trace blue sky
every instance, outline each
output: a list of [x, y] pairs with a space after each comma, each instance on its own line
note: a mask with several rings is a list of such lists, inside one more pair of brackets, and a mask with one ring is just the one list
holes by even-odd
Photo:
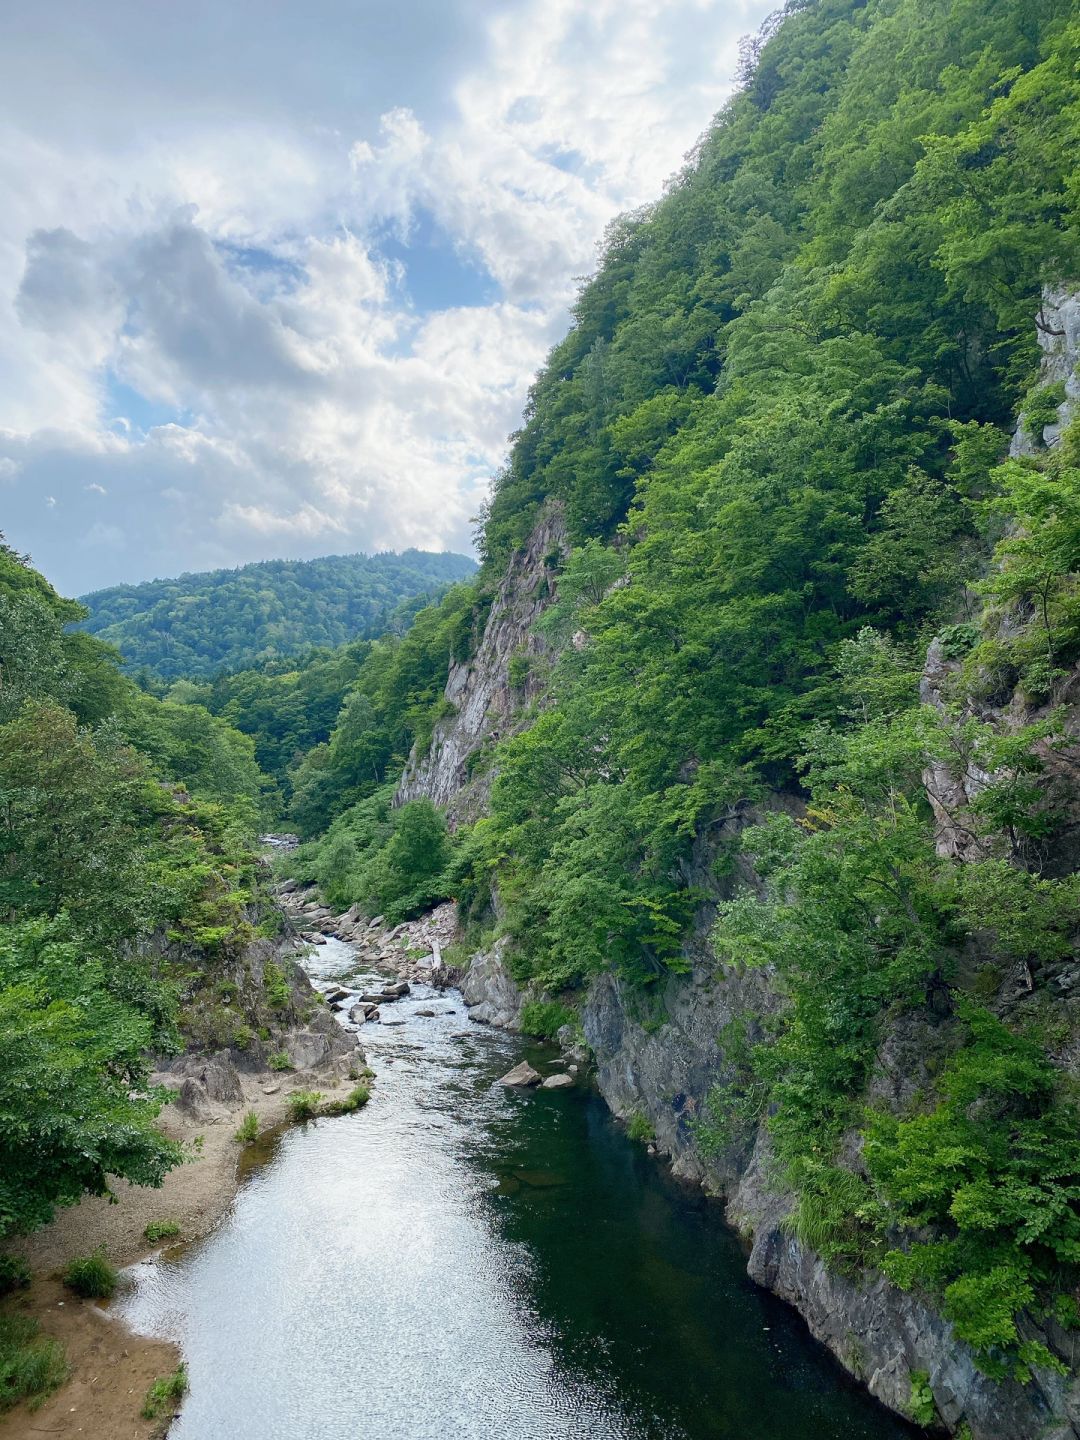
[[64, 592], [262, 558], [413, 546], [468, 549], [471, 527], [543, 355], [565, 328], [576, 277], [591, 270], [604, 227], [616, 213], [654, 198], [730, 90], [740, 36], [757, 27], [770, 6], [747, 0], [370, 0], [226, 0], [167, 7], [136, 0], [61, 0], [8, 15], [0, 74], [0, 527]]

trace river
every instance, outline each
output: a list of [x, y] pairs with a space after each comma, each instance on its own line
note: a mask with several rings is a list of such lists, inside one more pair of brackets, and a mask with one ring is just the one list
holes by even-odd
[[[361, 1039], [377, 1077], [369, 1106], [350, 1116], [296, 1126], [268, 1144], [249, 1170], [227, 1220], [204, 1241], [131, 1268], [121, 1309], [135, 1329], [179, 1341], [189, 1370], [190, 1390], [170, 1440], [593, 1440], [897, 1440], [914, 1433], [855, 1389], [788, 1308], [749, 1282], [740, 1245], [721, 1223], [716, 1205], [678, 1185], [615, 1125], [598, 1096], [580, 1091], [520, 1092], [498, 1087], [496, 1079], [526, 1054], [543, 1070], [555, 1053], [468, 1023], [460, 997], [416, 987], [411, 997], [383, 1009], [384, 1019], [405, 1023], [365, 1025]], [[348, 961], [348, 948], [333, 940], [314, 959], [327, 975]]]

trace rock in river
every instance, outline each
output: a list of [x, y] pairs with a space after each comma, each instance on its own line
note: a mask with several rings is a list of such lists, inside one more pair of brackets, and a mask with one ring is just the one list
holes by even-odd
[[532, 1087], [540, 1084], [542, 1077], [527, 1061], [522, 1061], [499, 1080], [499, 1084], [509, 1087]]
[[568, 1074], [562, 1073], [557, 1073], [549, 1076], [543, 1080], [541, 1088], [550, 1090], [571, 1087], [575, 1084], [573, 1077]]

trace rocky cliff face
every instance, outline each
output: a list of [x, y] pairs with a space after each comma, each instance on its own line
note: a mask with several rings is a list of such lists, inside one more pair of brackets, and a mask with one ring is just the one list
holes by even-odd
[[524, 549], [516, 553], [494, 599], [477, 652], [467, 663], [451, 663], [444, 696], [455, 712], [438, 723], [427, 752], [411, 754], [395, 798], [396, 805], [424, 796], [446, 810], [451, 826], [482, 812], [491, 780], [482, 765], [484, 748], [509, 733], [518, 714], [540, 695], [548, 652], [544, 640], [533, 632], [533, 624], [554, 598], [553, 566], [567, 545], [562, 509], [552, 502], [544, 510]]
[[1045, 287], [1037, 325], [1038, 341], [1042, 352], [1041, 381], [1043, 385], [1064, 384], [1065, 400], [1058, 406], [1058, 421], [1045, 427], [1040, 435], [1032, 435], [1027, 428], [1022, 415], [1009, 450], [1013, 457], [1035, 453], [1039, 444], [1050, 448], [1057, 443], [1080, 402], [1080, 374], [1076, 368], [1080, 359], [1080, 291], [1071, 286]]
[[[671, 1158], [673, 1172], [723, 1198], [728, 1220], [749, 1242], [748, 1271], [752, 1278], [797, 1308], [814, 1334], [885, 1404], [904, 1414], [910, 1402], [912, 1372], [926, 1372], [942, 1422], [953, 1432], [966, 1422], [975, 1440], [1072, 1440], [1080, 1433], [1080, 1397], [1056, 1377], [1042, 1375], [1028, 1386], [994, 1384], [979, 1373], [967, 1348], [955, 1340], [946, 1321], [914, 1296], [895, 1289], [877, 1271], [845, 1276], [830, 1270], [814, 1252], [801, 1245], [783, 1225], [792, 1203], [773, 1174], [767, 1130], [760, 1129], [746, 1148], [712, 1156], [701, 1149], [695, 1124], [713, 1085], [728, 1079], [731, 1070], [719, 1040], [728, 1021], [747, 1012], [767, 1016], [782, 1003], [764, 970], [742, 974], [716, 965], [699, 937], [690, 945], [695, 967], [689, 975], [669, 979], [663, 994], [648, 1004], [610, 975], [598, 979], [583, 1009], [584, 1032], [594, 1054], [600, 1091], [616, 1116], [644, 1115], [653, 1127], [657, 1149]], [[931, 1015], [907, 1017], [883, 1045], [872, 1087], [878, 1094], [899, 1100], [914, 1090], [947, 1039]]]
[[[838, 1274], [796, 1239], [784, 1223], [793, 1203], [777, 1178], [765, 1127], [721, 1155], [703, 1148], [697, 1123], [715, 1086], [731, 1082], [735, 1069], [721, 1042], [726, 1026], [739, 1016], [768, 1017], [785, 1004], [768, 970], [740, 973], [718, 964], [707, 941], [714, 910], [705, 904], [686, 943], [691, 972], [669, 978], [660, 993], [646, 997], [611, 973], [595, 980], [581, 1011], [601, 1093], [616, 1116], [644, 1115], [677, 1176], [703, 1186], [723, 1201], [729, 1221], [747, 1238], [749, 1275], [797, 1308], [813, 1332], [876, 1397], [900, 1413], [909, 1409], [913, 1372], [926, 1372], [941, 1422], [953, 1434], [966, 1426], [974, 1440], [1080, 1440], [1080, 1385], [1042, 1372], [1027, 1386], [989, 1382], [940, 1315], [913, 1295], [898, 1291], [880, 1273]], [[531, 694], [510, 684], [510, 657], [519, 653], [543, 658], [543, 649], [528, 630], [546, 603], [544, 556], [566, 543], [560, 516], [550, 511], [512, 565], [497, 597], [478, 653], [468, 665], [453, 667], [445, 693], [457, 712], [439, 726], [429, 755], [411, 758], [398, 799], [427, 794], [456, 818], [481, 812], [487, 791], [485, 780], [470, 779], [470, 758], [516, 723]], [[882, 1044], [870, 1085], [870, 1098], [901, 1108], [911, 1102], [950, 1047], [950, 1021], [928, 1008], [895, 1021]], [[1065, 382], [1059, 425], [1045, 427], [1040, 443], [1054, 445], [1080, 398], [1080, 297], [1068, 291], [1047, 291], [1040, 320], [1044, 384]], [[1080, 1075], [1080, 964], [1061, 962], [1042, 973], [1004, 974], [994, 1008], [1012, 1016], [1051, 997], [1069, 1035], [1058, 1063]], [[963, 814], [990, 778], [972, 766], [960, 771], [941, 764], [927, 773], [927, 787], [938, 820], [938, 852], [963, 861], [983, 858], [982, 846], [962, 825]], [[505, 941], [473, 957], [462, 984], [474, 1018], [512, 1029], [518, 1022], [524, 998], [507, 970]], [[936, 644], [929, 652], [922, 699], [945, 712], [956, 663]], [[976, 717], [1006, 729], [1019, 729], [1041, 713], [1016, 694], [987, 701]], [[755, 817], [737, 815], [700, 847], [687, 878], [720, 897], [710, 863], [712, 848]], [[1080, 860], [1080, 804], [1073, 825], [1055, 839], [1049, 869], [1072, 870]], [[1075, 757], [1047, 751], [1047, 787], [1075, 787]], [[1068, 707], [1076, 733], [1080, 674], [1065, 680], [1051, 703]], [[1073, 1364], [1069, 1336], [1031, 1330]], [[729, 885], [759, 886], [761, 881], [742, 863]], [[1032, 453], [1037, 447], [1019, 426], [1012, 453]], [[799, 802], [777, 795], [771, 803], [787, 810]]]

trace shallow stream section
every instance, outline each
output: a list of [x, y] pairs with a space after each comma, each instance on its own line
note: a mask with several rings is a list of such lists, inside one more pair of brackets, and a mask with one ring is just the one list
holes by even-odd
[[[519, 1092], [497, 1086], [499, 1076], [526, 1055], [543, 1071], [557, 1058], [542, 1047], [470, 1024], [458, 994], [416, 987], [360, 1033], [376, 1078], [369, 1106], [352, 1115], [290, 1128], [251, 1166], [228, 1218], [203, 1242], [133, 1267], [121, 1311], [136, 1330], [176, 1340], [183, 1349], [191, 1386], [170, 1440], [590, 1440], [897, 1440], [915, 1434], [852, 1386], [788, 1308], [749, 1282], [739, 1242], [721, 1225], [718, 1207], [675, 1183], [614, 1124], [598, 1096], [579, 1090]], [[316, 979], [349, 971], [350, 948], [333, 939], [308, 962]]]

